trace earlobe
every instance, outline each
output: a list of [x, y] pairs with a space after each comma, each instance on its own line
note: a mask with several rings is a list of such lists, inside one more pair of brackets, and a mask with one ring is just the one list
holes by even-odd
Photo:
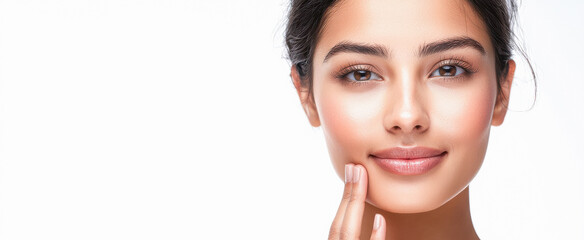
[[310, 123], [314, 127], [320, 126], [320, 121], [314, 100], [310, 95], [309, 87], [302, 84], [301, 78], [296, 68], [296, 66], [292, 66], [290, 75], [302, 105], [304, 111]]
[[503, 123], [508, 107], [510, 96], [510, 92], [516, 66], [515, 62], [512, 60], [508, 60], [508, 70], [506, 75], [501, 82], [501, 90], [502, 91], [498, 92], [492, 119], [491, 124], [494, 126], [499, 126]]

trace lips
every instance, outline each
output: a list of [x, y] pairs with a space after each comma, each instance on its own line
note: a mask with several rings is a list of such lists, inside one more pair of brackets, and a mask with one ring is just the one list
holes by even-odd
[[424, 147], [404, 148], [396, 147], [375, 152], [370, 155], [373, 160], [383, 169], [389, 172], [400, 175], [420, 175], [428, 172], [441, 162], [447, 154], [447, 151]]

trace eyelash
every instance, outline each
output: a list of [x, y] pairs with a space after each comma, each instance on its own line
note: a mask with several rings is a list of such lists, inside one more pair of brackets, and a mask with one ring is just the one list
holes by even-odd
[[[438, 78], [446, 82], [461, 81], [470, 76], [478, 71], [478, 70], [469, 63], [465, 61], [459, 57], [452, 57], [450, 58], [443, 58], [433, 67], [431, 72], [429, 73], [428, 78]], [[464, 72], [457, 76], [447, 77], [442, 77], [438, 76], [434, 77], [431, 76], [434, 72], [441, 68], [447, 66], [460, 67]]]
[[339, 79], [344, 83], [355, 85], [359, 85], [366, 84], [370, 81], [375, 81], [373, 80], [368, 80], [358, 81], [349, 79], [348, 75], [357, 71], [366, 71], [377, 76], [381, 79], [382, 79], [381, 75], [376, 73], [375, 69], [371, 65], [361, 64], [350, 64], [346, 66], [343, 66], [339, 72], [335, 77]]
[[[428, 74], [428, 78], [440, 78], [441, 80], [446, 82], [461, 81], [465, 78], [479, 71], [469, 63], [465, 61], [459, 57], [450, 57], [448, 58], [443, 58], [433, 67], [431, 72]], [[334, 76], [339, 79], [344, 83], [355, 85], [359, 85], [366, 84], [372, 80], [357, 81], [349, 79], [348, 75], [357, 71], [367, 71], [378, 76], [378, 77], [382, 79], [381, 75], [376, 73], [374, 67], [370, 65], [362, 64], [349, 64], [342, 67], [338, 74]], [[464, 72], [457, 76], [447, 77], [430, 77], [434, 72], [440, 68], [445, 66], [449, 66], [460, 67]]]

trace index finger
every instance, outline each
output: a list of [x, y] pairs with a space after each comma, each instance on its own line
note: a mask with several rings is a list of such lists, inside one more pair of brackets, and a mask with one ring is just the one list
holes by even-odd
[[353, 168], [353, 178], [351, 195], [349, 199], [343, 220], [340, 237], [343, 239], [347, 238], [350, 239], [358, 239], [361, 232], [361, 226], [365, 204], [365, 202], [367, 191], [367, 181], [368, 181], [366, 169], [360, 165], [355, 165]]
[[351, 194], [353, 183], [352, 185], [353, 177], [353, 172], [354, 164], [345, 164], [345, 182], [344, 189], [341, 202], [339, 206], [336, 214], [332, 224], [331, 225], [329, 233], [329, 239], [338, 239], [341, 229], [345, 214]]

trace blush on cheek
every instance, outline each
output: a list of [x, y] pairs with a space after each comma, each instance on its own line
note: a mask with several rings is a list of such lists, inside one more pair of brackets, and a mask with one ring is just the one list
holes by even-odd
[[354, 104], [346, 104], [346, 99], [326, 98], [320, 101], [319, 108], [319, 116], [321, 120], [323, 130], [329, 146], [329, 149], [333, 148], [335, 152], [340, 151], [349, 151], [352, 149], [345, 146], [350, 146], [364, 138], [365, 134], [361, 128], [363, 124], [362, 116], [359, 116], [356, 111]]
[[351, 162], [355, 163], [362, 164], [367, 156], [367, 151], [370, 147], [373, 136], [383, 134], [383, 129], [379, 119], [382, 113], [383, 106], [379, 106], [384, 102], [378, 99], [383, 97], [373, 91], [369, 91], [368, 94], [349, 92], [332, 87], [325, 93], [321, 93], [319, 99], [317, 99], [317, 107], [323, 130], [331, 159], [335, 165], [338, 173], [344, 169], [344, 164]]
[[436, 101], [434, 111], [436, 123], [435, 127], [439, 127], [442, 134], [446, 137], [452, 139], [451, 143], [463, 143], [469, 141], [475, 141], [488, 137], [493, 112], [495, 95], [494, 91], [484, 90], [486, 88], [480, 88], [481, 91], [471, 91], [456, 93], [441, 97], [441, 101]]
[[355, 122], [351, 121], [351, 119], [346, 117], [346, 109], [340, 104], [336, 103], [331, 99], [323, 99], [318, 106], [321, 123], [323, 131], [326, 141], [330, 157], [330, 158], [337, 173], [342, 180], [344, 173], [344, 165], [352, 161], [352, 148], [348, 148], [345, 146], [350, 146], [355, 140], [355, 135], [358, 135], [359, 131]]

